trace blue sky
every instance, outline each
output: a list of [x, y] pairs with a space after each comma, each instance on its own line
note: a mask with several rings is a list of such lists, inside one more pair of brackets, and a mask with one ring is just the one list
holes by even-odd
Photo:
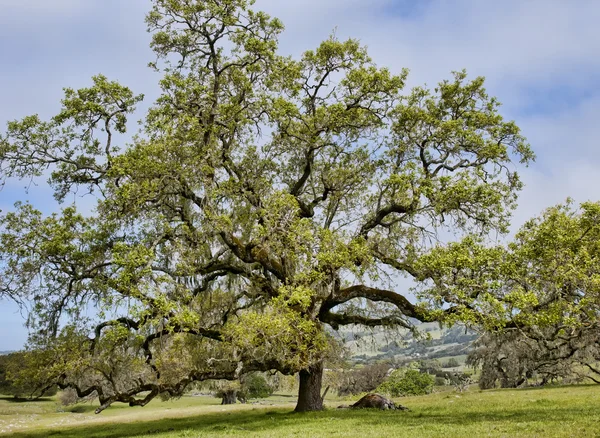
[[[369, 0], [258, 0], [255, 6], [281, 18], [287, 27], [281, 41], [281, 52], [295, 55], [314, 47], [334, 30], [339, 37], [355, 37], [368, 46], [374, 60], [397, 71], [405, 66], [411, 70], [409, 85], [433, 85], [450, 76], [450, 71], [466, 68], [470, 75], [486, 75], [488, 91], [503, 102], [502, 112], [508, 118], [516, 120], [538, 155], [538, 162], [520, 172], [526, 185], [515, 213], [514, 228], [544, 208], [563, 201], [568, 195], [579, 201], [600, 199], [600, 122], [600, 30], [600, 2], [593, 0], [566, 1], [562, 0]], [[147, 96], [138, 113], [138, 119], [157, 94], [158, 75], [145, 66], [153, 59], [143, 19], [150, 2], [146, 0], [2, 0], [0, 20], [0, 124], [3, 131], [6, 121], [37, 113], [46, 119], [58, 110], [63, 87], [89, 87], [91, 75], [101, 73]], [[23, 317], [14, 304], [0, 300], [0, 350], [21, 348], [26, 338]], [[0, 209], [7, 211], [16, 200], [28, 199], [48, 212], [57, 208], [42, 180], [25, 194], [25, 182], [11, 181], [0, 193]], [[74, 198], [78, 203], [90, 205], [94, 200]]]

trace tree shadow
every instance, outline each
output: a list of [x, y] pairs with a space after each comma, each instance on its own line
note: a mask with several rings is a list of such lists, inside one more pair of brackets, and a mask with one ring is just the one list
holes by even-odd
[[[519, 392], [542, 391], [555, 390], [563, 388], [566, 389], [571, 388], [575, 385], [572, 384], [549, 383], [542, 386], [527, 386], [516, 388], [499, 388], [487, 389], [483, 390], [479, 389], [480, 392], [491, 393], [511, 392], [515, 391]], [[579, 388], [585, 388], [598, 387], [599, 385], [595, 383], [577, 383], [576, 386]]]
[[50, 397], [43, 397], [36, 399], [32, 399], [20, 397], [8, 396], [0, 395], [0, 401], [3, 401], [11, 403], [37, 403], [41, 402], [44, 403], [49, 402], [53, 402], [54, 400]]
[[269, 430], [277, 427], [278, 420], [290, 417], [294, 417], [294, 413], [288, 411], [284, 412], [264, 411], [253, 410], [238, 412], [227, 412], [215, 414], [203, 414], [192, 417], [146, 421], [131, 423], [93, 424], [52, 430], [13, 432], [12, 437], [19, 438], [39, 438], [51, 436], [59, 436], [63, 438], [109, 438], [143, 436], [162, 433], [187, 431], [191, 430], [206, 433], [210, 432], [215, 433], [232, 431], [241, 432], [256, 432]]
[[98, 406], [90, 404], [76, 404], [78, 405], [71, 406], [64, 409], [66, 412], [77, 413], [91, 413], [95, 412], [95, 411]]

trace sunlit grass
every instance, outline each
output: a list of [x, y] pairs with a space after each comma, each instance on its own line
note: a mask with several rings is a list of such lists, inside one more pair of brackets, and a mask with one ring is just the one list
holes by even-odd
[[113, 407], [98, 416], [93, 414], [94, 406], [79, 405], [61, 413], [55, 400], [29, 403], [17, 403], [0, 398], [0, 428], [4, 434], [17, 437], [122, 437], [219, 437], [240, 436], [283, 437], [288, 436], [311, 437], [477, 437], [487, 436], [502, 437], [536, 436], [541, 437], [600, 437], [600, 386], [582, 386], [511, 390], [481, 391], [474, 389], [462, 394], [444, 392], [426, 396], [405, 398], [399, 401], [410, 408], [410, 412], [334, 409], [339, 401], [332, 401], [327, 411], [307, 414], [293, 414], [293, 398], [279, 395], [262, 402], [274, 405], [250, 405], [220, 406], [218, 399], [207, 397], [184, 397], [178, 400], [166, 402], [156, 401], [144, 408]]

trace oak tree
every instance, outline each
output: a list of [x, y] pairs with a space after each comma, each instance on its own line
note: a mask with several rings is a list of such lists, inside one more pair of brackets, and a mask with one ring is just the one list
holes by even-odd
[[[473, 287], [484, 288], [494, 299], [489, 302], [494, 303], [497, 327], [504, 327], [503, 331], [493, 330], [479, 338], [469, 356], [470, 364], [482, 366], [480, 385], [484, 389], [495, 386], [498, 381], [502, 387], [515, 387], [533, 380], [543, 384], [563, 378], [587, 378], [600, 383], [599, 351], [600, 328], [600, 203], [585, 202], [576, 208], [570, 199], [564, 204], [549, 208], [539, 217], [529, 220], [516, 235], [514, 240], [503, 248], [485, 249], [476, 244], [461, 253], [462, 269], [453, 261], [446, 266], [454, 265], [454, 274], [461, 278], [467, 267], [480, 273], [476, 281], [464, 277], [461, 286], [463, 291], [473, 291]], [[464, 261], [486, 260], [486, 266], [468, 266]], [[448, 247], [441, 252], [448, 254]]]
[[[252, 371], [300, 372], [298, 411], [321, 409], [323, 361], [329, 345], [328, 329], [348, 325], [411, 327], [411, 319], [472, 319], [485, 292], [464, 298], [451, 287], [440, 293], [445, 278], [436, 274], [436, 260], [422, 259], [441, 233], [451, 229], [454, 233], [505, 231], [521, 185], [514, 163], [528, 163], [534, 156], [515, 123], [502, 119], [497, 100], [486, 93], [483, 78], [468, 79], [465, 72], [458, 72], [432, 89], [420, 87], [404, 90], [407, 72], [378, 67], [357, 40], [340, 41], [334, 35], [297, 59], [278, 53], [278, 35], [284, 30], [280, 21], [252, 8], [248, 0], [154, 0], [146, 19], [157, 59], [151, 66], [162, 73], [161, 93], [130, 143], [122, 144], [129, 117], [143, 97], [99, 74], [88, 89], [66, 89], [60, 112], [47, 122], [34, 115], [10, 123], [0, 142], [0, 168], [4, 178], [47, 177], [58, 202], [74, 191], [91, 191], [99, 200], [92, 212], [79, 212], [74, 204], [46, 217], [31, 204], [20, 204], [0, 217], [0, 294], [35, 303], [29, 319], [32, 347], [46, 352], [46, 372], [62, 387], [74, 387], [81, 397], [96, 391], [103, 409], [118, 401], [142, 406], [159, 394], [180, 395], [193, 380], [233, 379]], [[437, 285], [416, 304], [395, 286], [398, 275]], [[442, 305], [435, 312], [427, 306], [430, 301]]]

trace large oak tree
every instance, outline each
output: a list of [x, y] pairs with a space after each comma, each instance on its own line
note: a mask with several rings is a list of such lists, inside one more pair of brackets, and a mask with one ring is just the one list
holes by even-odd
[[[375, 65], [358, 41], [330, 38], [297, 59], [280, 55], [276, 44], [283, 24], [263, 13], [251, 11], [247, 0], [154, 0], [147, 21], [157, 59], [151, 66], [162, 72], [161, 94], [144, 119], [142, 129], [129, 144], [121, 144], [129, 116], [142, 97], [99, 74], [89, 89], [66, 89], [61, 111], [47, 122], [33, 116], [10, 123], [0, 142], [0, 164], [3, 177], [29, 178], [47, 175], [59, 202], [73, 191], [92, 191], [99, 199], [92, 213], [83, 215], [70, 205], [46, 217], [29, 204], [20, 204], [0, 218], [0, 294], [36, 303], [29, 319], [32, 348], [44, 352], [46, 367], [38, 370], [63, 387], [75, 387], [81, 397], [97, 390], [101, 403], [100, 411], [116, 401], [142, 406], [159, 394], [180, 395], [191, 381], [210, 379], [234, 379], [246, 372], [271, 369], [300, 374], [299, 411], [320, 409], [323, 362], [329, 343], [326, 327], [349, 325], [411, 327], [410, 319], [450, 318], [487, 319], [476, 305], [486, 294], [473, 294], [466, 299], [442, 283], [448, 279], [435, 273], [436, 262], [422, 257], [445, 229], [459, 233], [505, 231], [521, 185], [513, 163], [533, 160], [533, 154], [515, 124], [500, 117], [497, 100], [487, 95], [481, 78], [470, 79], [461, 71], [432, 89], [418, 87], [405, 92], [406, 70], [395, 73]], [[399, 275], [437, 286], [417, 304], [394, 286]], [[441, 306], [436, 313], [428, 307], [429, 300]]]

